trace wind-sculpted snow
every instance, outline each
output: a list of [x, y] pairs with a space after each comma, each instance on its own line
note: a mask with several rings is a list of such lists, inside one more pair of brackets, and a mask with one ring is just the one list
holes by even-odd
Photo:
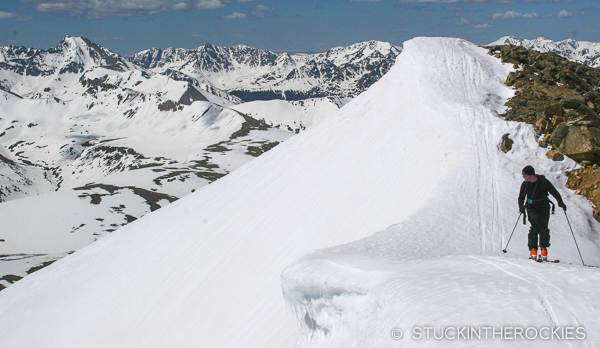
[[597, 329], [600, 325], [596, 295], [599, 290], [600, 271], [580, 266], [540, 264], [527, 260], [493, 256], [467, 255], [448, 256], [411, 260], [390, 260], [385, 258], [364, 258], [359, 254], [315, 254], [288, 268], [283, 277], [284, 293], [297, 312], [303, 331], [296, 347], [559, 347], [565, 346], [580, 347], [593, 345], [598, 342]]
[[[537, 144], [531, 127], [503, 121], [497, 113], [513, 92], [502, 84], [510, 70], [479, 47], [459, 39], [420, 38], [408, 41], [395, 66], [380, 81], [331, 116], [214, 183], [124, 227], [0, 292], [0, 346], [86, 347], [287, 347], [292, 346], [367, 347], [400, 346], [405, 342], [390, 341], [393, 325], [432, 325], [454, 321], [456, 325], [492, 325], [541, 323], [588, 325], [588, 332], [598, 331], [597, 318], [597, 301], [582, 286], [572, 293], [576, 299], [591, 306], [576, 305], [561, 292], [574, 289], [578, 278], [597, 282], [597, 271], [568, 265], [526, 264], [523, 230], [514, 237], [507, 258], [499, 255], [517, 216], [516, 199], [522, 166], [530, 163], [554, 181], [566, 200], [572, 222], [589, 263], [598, 262], [598, 248], [589, 240], [595, 226], [589, 205], [565, 190], [563, 171], [576, 166], [572, 162], [551, 163]], [[553, 255], [571, 263], [577, 260], [576, 252], [568, 243], [564, 221], [553, 218]], [[507, 156], [498, 149], [504, 133], [509, 133], [516, 143]], [[553, 287], [541, 281], [551, 276], [560, 277], [570, 272], [575, 275]], [[538, 318], [521, 322], [528, 314], [513, 315], [520, 305], [535, 312]], [[433, 346], [448, 343], [427, 341], [425, 345]], [[461, 311], [458, 305], [473, 306]]]
[[[426, 339], [422, 335], [425, 327], [437, 328], [436, 337], [444, 328], [471, 327], [586, 327], [588, 342], [599, 342], [600, 321], [591, 318], [598, 317], [597, 300], [591, 295], [596, 289], [581, 289], [574, 282], [598, 282], [600, 272], [579, 266], [554, 267], [520, 260], [528, 256], [526, 228], [519, 225], [509, 248], [508, 258], [500, 257], [518, 216], [516, 197], [522, 180], [519, 170], [529, 163], [553, 181], [569, 206], [569, 214], [587, 262], [596, 265], [600, 264], [597, 241], [598, 224], [593, 221], [589, 205], [564, 187], [564, 172], [577, 166], [573, 161], [553, 162], [545, 157], [546, 149], [539, 148], [532, 128], [523, 124], [503, 121], [496, 112], [511, 92], [502, 83], [508, 72], [507, 68], [478, 48], [457, 40], [416, 39], [407, 42], [394, 70], [382, 80], [418, 81], [414, 92], [404, 91], [403, 117], [416, 108], [434, 122], [436, 126], [423, 128], [413, 120], [409, 132], [428, 135], [422, 142], [406, 144], [398, 156], [402, 158], [412, 151], [445, 153], [449, 164], [444, 167], [444, 180], [427, 180], [428, 202], [418, 211], [394, 225], [361, 240], [323, 250], [303, 257], [284, 271], [282, 277], [284, 295], [298, 316], [303, 332], [298, 347], [382, 347], [461, 346], [473, 346], [475, 340]], [[561, 212], [551, 218], [552, 244], [550, 256], [572, 264], [581, 263], [565, 217]], [[515, 142], [513, 150], [505, 154], [499, 150], [502, 134], [508, 134]], [[494, 339], [485, 340], [484, 346], [507, 346], [507, 340]], [[519, 339], [517, 345], [537, 347], [541, 341]], [[406, 336], [402, 340], [394, 339], [393, 329], [403, 329]], [[411, 196], [399, 198], [409, 207]], [[405, 183], [406, 173], [396, 179]], [[455, 329], [448, 337], [457, 337]]]

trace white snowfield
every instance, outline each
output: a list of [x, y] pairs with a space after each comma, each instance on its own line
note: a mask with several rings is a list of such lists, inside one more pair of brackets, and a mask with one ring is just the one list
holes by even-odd
[[329, 97], [324, 98], [313, 98], [297, 101], [280, 100], [254, 101], [231, 106], [230, 108], [256, 119], [263, 120], [268, 124], [275, 127], [288, 130], [295, 133], [308, 129], [339, 110], [344, 105], [351, 100], [351, 98]]
[[[513, 92], [502, 83], [513, 66], [504, 65], [485, 50], [460, 39], [418, 38], [406, 42], [395, 66], [381, 80], [330, 117], [214, 183], [128, 225], [0, 292], [0, 347], [400, 347], [572, 346], [593, 347], [600, 344], [600, 270], [582, 266], [562, 210], [551, 218], [552, 244], [549, 257], [561, 259], [562, 264], [539, 264], [527, 260], [526, 227], [519, 224], [505, 255], [502, 251], [518, 216], [517, 200], [522, 168], [529, 163], [553, 182], [567, 203], [569, 217], [586, 263], [600, 265], [596, 223], [589, 203], [564, 188], [564, 171], [577, 167], [573, 161], [553, 162], [546, 158], [530, 126], [502, 120], [497, 114]], [[523, 339], [456, 337], [461, 327], [534, 328], [543, 338], [529, 339], [534, 331], [523, 332]], [[555, 328], [567, 330], [575, 339], [543, 339]], [[505, 132], [516, 142], [508, 155], [498, 149]], [[447, 338], [425, 337], [441, 333]]]

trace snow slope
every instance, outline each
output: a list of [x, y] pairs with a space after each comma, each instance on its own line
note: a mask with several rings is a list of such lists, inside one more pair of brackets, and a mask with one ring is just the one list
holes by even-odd
[[[593, 283], [591, 293], [580, 287], [569, 300], [583, 303], [569, 308], [562, 292], [599, 279], [597, 270], [573, 266], [542, 265], [525, 262], [524, 231], [515, 234], [507, 258], [498, 257], [516, 217], [516, 196], [521, 179], [520, 168], [530, 163], [552, 180], [563, 195], [588, 263], [598, 263], [598, 246], [590, 240], [598, 227], [591, 217], [591, 207], [565, 189], [563, 171], [576, 166], [573, 162], [552, 163], [537, 146], [532, 127], [503, 121], [496, 113], [513, 92], [502, 84], [510, 70], [481, 48], [459, 39], [419, 38], [407, 42], [395, 66], [375, 85], [328, 118], [216, 182], [126, 226], [46, 268], [31, 275], [0, 293], [0, 346], [7, 347], [290, 347], [297, 341], [300, 346], [359, 347], [399, 346], [402, 342], [390, 341], [391, 324], [443, 322], [442, 314], [477, 325], [505, 323], [519, 308], [506, 305], [506, 296], [497, 295], [494, 276], [525, 304], [547, 314], [558, 324], [574, 322], [587, 325], [588, 332], [599, 331], [597, 317], [598, 300], [591, 298], [597, 282]], [[564, 222], [553, 218], [553, 254], [573, 263], [578, 259], [568, 242]], [[554, 287], [537, 288], [526, 279], [558, 276], [570, 275]], [[468, 296], [481, 300], [477, 305], [496, 314], [490, 317], [472, 308], [459, 312], [452, 301], [469, 304]], [[498, 150], [503, 133], [510, 133], [517, 145], [507, 156]], [[449, 283], [464, 290], [439, 291]], [[292, 309], [286, 308], [281, 286]], [[297, 314], [303, 327], [298, 337]]]
[[[537, 145], [535, 133], [529, 125], [501, 120], [493, 110], [500, 104], [495, 96], [506, 96], [510, 91], [500, 83], [507, 72], [500, 64], [470, 45], [443, 39], [433, 46], [434, 39], [407, 41], [394, 69], [386, 78], [401, 81], [418, 81], [412, 94], [407, 85], [395, 89], [403, 103], [403, 117], [411, 118], [410, 133], [427, 134], [425, 150], [441, 156], [448, 164], [423, 168], [412, 166], [407, 169], [425, 177], [428, 191], [426, 206], [397, 224], [361, 240], [319, 251], [302, 258], [286, 269], [282, 276], [284, 295], [299, 317], [303, 330], [298, 347], [396, 347], [401, 345], [390, 335], [393, 329], [403, 329], [406, 335], [401, 342], [405, 347], [461, 346], [563, 346], [565, 341], [517, 339], [513, 342], [491, 338], [482, 343], [476, 340], [428, 339], [412, 334], [414, 328], [435, 327], [439, 338], [443, 327], [513, 327], [528, 328], [583, 327], [587, 332], [587, 340], [574, 342], [574, 347], [600, 343], [599, 302], [595, 295], [599, 290], [600, 271], [579, 266], [581, 262], [564, 214], [560, 209], [551, 219], [552, 243], [549, 256], [574, 265], [535, 264], [527, 259], [527, 228], [519, 224], [505, 258], [502, 252], [518, 219], [517, 196], [522, 179], [519, 171], [529, 163], [555, 183], [569, 208], [569, 215], [587, 263], [599, 266], [598, 225], [593, 219], [589, 203], [565, 189], [564, 171], [576, 167], [573, 161], [554, 162], [546, 158], [544, 150]], [[499, 150], [500, 139], [507, 132], [514, 141], [513, 150], [506, 154]], [[415, 120], [421, 115], [428, 115], [435, 126], [422, 128]], [[424, 151], [413, 143], [404, 143], [398, 152]], [[426, 169], [444, 172], [435, 180]], [[411, 206], [410, 197], [402, 198], [407, 206]], [[404, 174], [397, 179], [404, 181], [410, 174]], [[449, 337], [456, 337], [456, 330], [450, 330]], [[432, 164], [441, 160], [432, 156]]]
[[249, 116], [263, 121], [272, 126], [288, 130], [292, 132], [297, 133], [311, 127], [337, 111], [350, 100], [350, 98], [328, 97], [326, 98], [314, 98], [296, 101], [279, 100], [259, 101], [255, 101], [238, 104], [230, 107], [233, 109]]
[[[182, 81], [145, 71], [124, 60], [120, 69], [106, 67], [107, 61], [95, 61], [89, 57], [104, 52], [117, 61], [119, 57], [82, 38], [66, 38], [56, 49], [36, 53], [28, 61], [17, 56], [18, 48], [0, 47], [0, 52], [11, 52], [13, 58], [0, 63], [0, 85], [12, 87], [10, 92], [0, 88], [0, 208], [0, 218], [3, 226], [0, 230], [0, 290], [43, 265], [82, 247], [132, 221], [210, 183], [234, 170], [292, 135], [209, 101], [222, 99], [202, 92], [189, 81]], [[19, 70], [29, 68], [29, 75]]]

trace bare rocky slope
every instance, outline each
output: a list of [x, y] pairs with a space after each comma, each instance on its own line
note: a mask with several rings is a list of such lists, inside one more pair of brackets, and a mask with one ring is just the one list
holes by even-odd
[[[595, 207], [595, 219], [600, 221], [600, 150], [600, 70], [580, 63], [570, 61], [554, 53], [548, 52], [544, 53], [512, 45], [488, 46], [489, 52], [505, 62], [514, 64], [516, 70], [508, 76], [506, 84], [516, 89], [515, 96], [506, 104], [509, 108], [505, 115], [507, 120], [531, 123], [540, 137], [540, 146], [551, 148], [547, 155], [554, 160], [561, 161], [566, 155], [579, 163], [583, 167], [568, 174], [567, 186], [588, 199]], [[502, 147], [508, 150], [510, 140], [506, 138]]]

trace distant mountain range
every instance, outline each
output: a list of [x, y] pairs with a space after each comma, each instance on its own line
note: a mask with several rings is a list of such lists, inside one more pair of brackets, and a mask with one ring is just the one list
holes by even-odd
[[221, 47], [209, 44], [193, 49], [170, 48], [166, 49], [154, 48], [137, 53], [128, 59], [135, 64], [158, 73], [174, 76], [174, 71], [230, 93], [245, 101], [278, 99], [297, 100], [334, 96], [343, 97], [354, 97], [368, 88], [389, 70], [402, 49], [386, 42], [370, 41], [343, 47], [333, 48], [324, 53], [314, 54], [278, 54], [268, 51], [241, 45], [232, 47]]
[[[84, 38], [66, 36], [56, 47], [46, 50], [15, 46], [0, 46], [0, 213], [0, 218], [9, 236], [0, 233], [0, 288], [40, 267], [61, 257], [130, 222], [222, 177], [283, 141], [329, 116], [381, 78], [395, 62], [402, 49], [389, 43], [372, 41], [336, 48], [317, 54], [279, 54], [246, 46], [221, 47], [208, 44], [197, 49], [153, 48], [126, 58]], [[597, 44], [569, 41], [567, 46], [538, 39], [536, 50], [564, 47], [557, 53], [590, 65], [599, 63]], [[531, 45], [528, 40], [508, 37], [500, 40], [505, 44]], [[23, 248], [33, 230], [40, 241], [38, 246]]]
[[274, 128], [263, 122], [229, 108], [234, 102], [199, 88], [194, 81], [179, 80], [141, 68], [124, 58], [84, 38], [66, 37], [58, 46], [49, 50], [42, 50], [11, 46], [0, 47], [0, 203], [0, 218], [3, 222], [0, 243], [0, 289], [32, 271], [90, 243], [96, 239], [150, 212], [160, 208], [218, 179], [290, 137], [292, 133]]
[[522, 46], [530, 50], [536, 50], [542, 52], [553, 52], [572, 61], [581, 63], [596, 68], [600, 68], [600, 43], [589, 42], [585, 41], [578, 41], [570, 39], [557, 42], [540, 37], [536, 39], [530, 40], [513, 36], [506, 36], [489, 44], [488, 46], [503, 45], [509, 45]]

